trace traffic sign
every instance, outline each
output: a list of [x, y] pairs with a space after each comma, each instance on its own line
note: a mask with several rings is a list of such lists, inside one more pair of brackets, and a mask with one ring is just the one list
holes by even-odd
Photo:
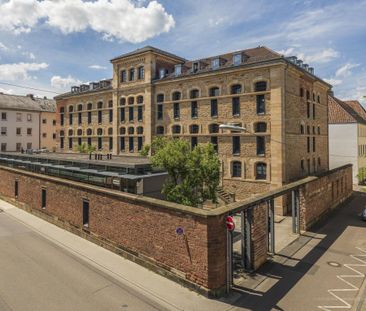
[[226, 224], [227, 230], [231, 232], [232, 231], [235, 229], [235, 225], [234, 220], [232, 216], [227, 216], [226, 219]]

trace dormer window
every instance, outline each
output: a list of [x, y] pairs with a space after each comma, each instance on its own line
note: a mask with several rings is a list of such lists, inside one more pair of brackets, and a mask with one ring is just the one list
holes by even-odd
[[182, 74], [182, 65], [180, 64], [176, 65], [175, 66], [175, 76], [178, 76]]
[[233, 64], [236, 65], [240, 65], [242, 62], [242, 55], [240, 54], [234, 54], [233, 57]]
[[196, 62], [194, 63], [193, 64], [193, 73], [196, 73], [199, 69], [199, 64], [200, 63]]
[[218, 69], [220, 66], [220, 59], [218, 58], [216, 58], [211, 61], [211, 65], [212, 69]]
[[166, 74], [165, 68], [161, 68], [163, 69], [160, 69], [159, 74], [159, 78], [161, 79], [165, 77], [165, 72]]

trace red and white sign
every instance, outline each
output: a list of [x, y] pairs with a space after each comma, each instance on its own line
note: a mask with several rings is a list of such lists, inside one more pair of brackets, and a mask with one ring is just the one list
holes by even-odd
[[232, 231], [235, 229], [235, 225], [234, 220], [232, 216], [227, 216], [226, 219], [226, 224], [227, 230], [231, 232]]

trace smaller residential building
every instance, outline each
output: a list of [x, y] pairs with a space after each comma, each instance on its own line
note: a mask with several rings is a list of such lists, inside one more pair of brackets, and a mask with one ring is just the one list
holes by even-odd
[[353, 165], [353, 183], [357, 184], [366, 180], [366, 112], [362, 105], [357, 101], [342, 101], [332, 96], [329, 96], [329, 145], [330, 169], [335, 168], [350, 163]]
[[45, 98], [37, 98], [32, 95], [23, 96], [4, 94], [0, 94], [0, 148], [1, 152], [11, 151], [9, 152], [31, 149], [36, 149], [45, 148], [51, 151], [55, 150], [56, 144], [56, 105], [54, 100]]

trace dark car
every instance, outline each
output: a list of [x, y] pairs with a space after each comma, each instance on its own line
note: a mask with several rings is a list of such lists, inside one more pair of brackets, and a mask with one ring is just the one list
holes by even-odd
[[366, 208], [365, 208], [362, 213], [361, 216], [362, 220], [366, 221]]

